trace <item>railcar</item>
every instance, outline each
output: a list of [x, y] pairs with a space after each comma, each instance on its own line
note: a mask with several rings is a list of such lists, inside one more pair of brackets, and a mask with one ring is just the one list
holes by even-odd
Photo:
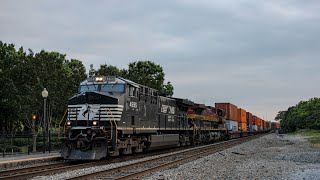
[[185, 99], [165, 97], [159, 95], [158, 91], [156, 90], [120, 77], [112, 77], [99, 76], [95, 77], [90, 77], [80, 84], [79, 93], [72, 97], [68, 102], [68, 112], [64, 135], [62, 138], [62, 149], [61, 154], [66, 159], [89, 160], [97, 160], [112, 156], [116, 156], [123, 154], [139, 153], [145, 151], [163, 148], [182, 146], [214, 141], [229, 138], [228, 131], [225, 127], [225, 114], [223, 110], [217, 108], [195, 103]]

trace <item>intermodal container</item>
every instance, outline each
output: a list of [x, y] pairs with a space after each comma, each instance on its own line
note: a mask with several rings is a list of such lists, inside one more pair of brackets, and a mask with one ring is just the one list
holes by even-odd
[[252, 125], [253, 121], [253, 116], [250, 112], [246, 112], [246, 117], [247, 121], [246, 119], [247, 123], [248, 127], [250, 125]]
[[226, 126], [226, 128], [230, 131], [238, 131], [238, 122], [233, 120], [226, 120], [226, 124], [225, 122]]
[[257, 117], [257, 125], [260, 126], [261, 126], [262, 123], [261, 118]]
[[225, 116], [227, 120], [237, 120], [237, 106], [234, 105], [230, 103], [215, 103], [215, 107], [218, 108], [223, 109], [225, 112]]
[[251, 132], [253, 131], [253, 126], [254, 125], [250, 124], [248, 126], [248, 131]]
[[258, 117], [253, 115], [253, 125], [259, 125], [259, 118]]
[[237, 119], [239, 123], [246, 123], [246, 111], [244, 109], [238, 108], [237, 111]]
[[238, 123], [239, 129], [242, 131], [248, 131], [247, 128], [247, 123], [245, 122], [243, 123]]
[[258, 131], [258, 126], [256, 125], [252, 125], [253, 131]]
[[280, 122], [276, 122], [276, 128], [279, 129], [280, 129], [281, 125], [280, 127]]

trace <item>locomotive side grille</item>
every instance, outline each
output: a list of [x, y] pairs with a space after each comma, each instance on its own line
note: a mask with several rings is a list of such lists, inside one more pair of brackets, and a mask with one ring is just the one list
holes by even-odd
[[80, 106], [68, 106], [68, 120], [78, 120], [79, 113], [81, 108], [83, 107]]
[[101, 121], [109, 121], [111, 120], [120, 121], [122, 114], [123, 110], [123, 106], [121, 105], [107, 105], [109, 106], [104, 105], [102, 106], [101, 106], [98, 112], [94, 117], [94, 120], [98, 120], [100, 118]]

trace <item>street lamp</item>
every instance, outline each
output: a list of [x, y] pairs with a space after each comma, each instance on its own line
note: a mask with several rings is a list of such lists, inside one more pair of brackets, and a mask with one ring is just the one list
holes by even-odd
[[37, 137], [36, 128], [36, 115], [33, 115], [32, 118], [32, 126], [33, 140], [33, 148], [32, 152], [35, 153], [36, 151], [36, 141]]
[[48, 92], [45, 87], [42, 92], [42, 96], [44, 99], [44, 108], [43, 123], [43, 153], [45, 153], [45, 145], [46, 137], [45, 139], [46, 135], [46, 100], [48, 96]]

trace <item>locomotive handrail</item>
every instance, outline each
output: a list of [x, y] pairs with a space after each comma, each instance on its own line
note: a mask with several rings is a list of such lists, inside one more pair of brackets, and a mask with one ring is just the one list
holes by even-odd
[[112, 118], [116, 127], [116, 137], [115, 138], [117, 143], [118, 132], [117, 131], [117, 124], [112, 114], [112, 110], [111, 112], [110, 108], [106, 108], [106, 112], [108, 109], [109, 111], [111, 115], [111, 116], [110, 120], [109, 120], [111, 124], [111, 131], [112, 129], [111, 134], [111, 139], [112, 141], [113, 134], [112, 130], [113, 132], [113, 126], [111, 120], [111, 118]]
[[[59, 124], [59, 128], [58, 139], [60, 139], [60, 132], [61, 124], [66, 114], [68, 109], [67, 108]], [[66, 121], [63, 127], [63, 131], [65, 134], [65, 129]]]

